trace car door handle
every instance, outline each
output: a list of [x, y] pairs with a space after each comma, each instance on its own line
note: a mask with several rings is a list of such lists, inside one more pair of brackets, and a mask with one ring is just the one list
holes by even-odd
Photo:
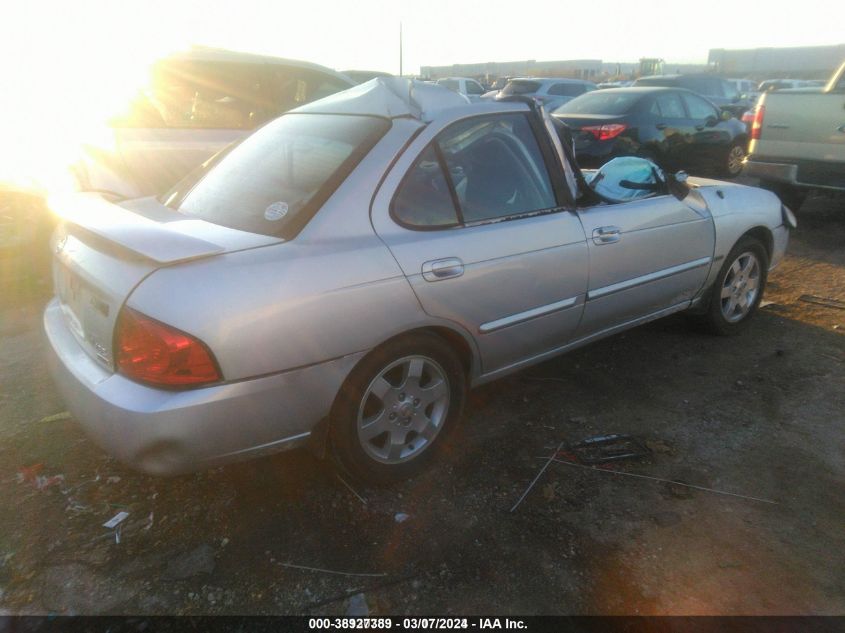
[[446, 259], [434, 260], [423, 263], [422, 268], [422, 275], [425, 280], [432, 282], [459, 277], [464, 274], [464, 266], [462, 262], [459, 258], [444, 258]]
[[614, 226], [603, 226], [605, 227], [600, 227], [593, 230], [592, 235], [593, 242], [598, 245], [613, 243], [618, 242], [621, 238], [621, 228]]
[[668, 127], [667, 124], [663, 123], [659, 123], [655, 125], [658, 130], [664, 130]]

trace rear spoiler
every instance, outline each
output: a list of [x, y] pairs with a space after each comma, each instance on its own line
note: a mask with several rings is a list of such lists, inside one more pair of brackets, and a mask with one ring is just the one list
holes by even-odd
[[180, 214], [170, 209], [151, 197], [118, 204], [110, 202], [97, 193], [76, 193], [48, 199], [49, 208], [65, 223], [71, 233], [76, 227], [98, 238], [159, 264], [168, 265], [224, 253], [284, 242], [281, 238], [256, 234], [229, 228]]

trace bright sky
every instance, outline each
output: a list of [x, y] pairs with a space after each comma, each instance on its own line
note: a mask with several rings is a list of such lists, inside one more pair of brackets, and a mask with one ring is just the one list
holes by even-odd
[[368, 69], [398, 72], [398, 26], [402, 21], [404, 38], [404, 72], [417, 73], [420, 66], [492, 61], [592, 58], [607, 61], [635, 61], [642, 57], [661, 57], [670, 62], [705, 62], [710, 48], [839, 44], [844, 40], [845, 4], [842, 0], [803, 0], [786, 4], [756, 0], [674, 0], [608, 0], [580, 3], [557, 0], [509, 1], [407, 0], [327, 0], [288, 2], [280, 0], [133, 0], [3, 0], [0, 4], [0, 75], [3, 79], [0, 130], [0, 165], [18, 160], [9, 155], [10, 135], [25, 144], [33, 127], [61, 127], [78, 134], [85, 114], [118, 106], [143, 77], [143, 69], [158, 55], [195, 43], [312, 61], [338, 69]]

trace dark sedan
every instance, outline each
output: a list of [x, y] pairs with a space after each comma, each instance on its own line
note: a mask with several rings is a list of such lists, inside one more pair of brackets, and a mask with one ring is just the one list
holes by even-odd
[[651, 87], [632, 87], [591, 92], [574, 99], [556, 109], [552, 114], [571, 128], [577, 157], [582, 167], [598, 167], [614, 157], [634, 155], [651, 159], [667, 170], [683, 169], [695, 172], [715, 172], [724, 177], [735, 177], [740, 173], [747, 143], [745, 124], [724, 114], [712, 103], [689, 90]]
[[633, 86], [668, 87], [688, 89], [706, 98], [723, 110], [738, 118], [752, 105], [752, 101], [740, 94], [735, 85], [727, 80], [708, 74], [678, 74], [674, 75], [657, 75], [638, 78], [634, 83]]

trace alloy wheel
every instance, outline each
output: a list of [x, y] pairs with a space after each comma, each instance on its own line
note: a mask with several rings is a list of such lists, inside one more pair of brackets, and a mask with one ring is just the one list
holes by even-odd
[[735, 145], [730, 148], [727, 159], [727, 169], [729, 174], [733, 175], [737, 175], [741, 172], [745, 155], [744, 149], [739, 145]]
[[755, 305], [759, 293], [761, 269], [757, 256], [752, 251], [746, 251], [739, 255], [728, 270], [722, 283], [721, 298], [721, 312], [726, 321], [730, 323], [736, 323], [745, 318]]
[[449, 410], [450, 396], [450, 387], [446, 372], [436, 361], [425, 356], [415, 355], [401, 358], [389, 364], [370, 382], [360, 402], [357, 419], [357, 434], [362, 447], [369, 456], [382, 463], [395, 464], [407, 461], [418, 455], [432, 443], [443, 426]]

